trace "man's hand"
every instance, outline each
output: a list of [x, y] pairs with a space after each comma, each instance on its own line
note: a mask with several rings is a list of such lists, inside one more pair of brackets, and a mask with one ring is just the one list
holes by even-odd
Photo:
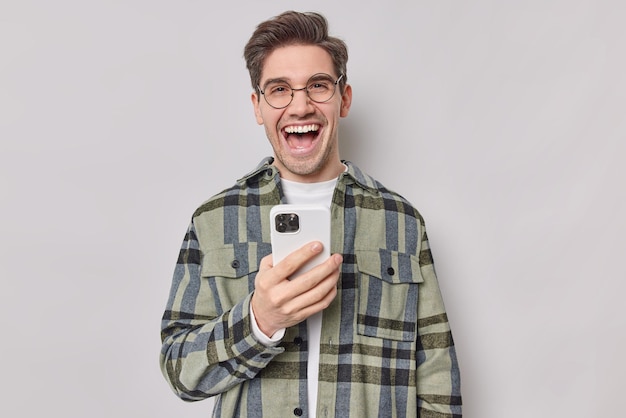
[[272, 254], [262, 258], [255, 282], [255, 291], [251, 301], [252, 309], [260, 330], [266, 335], [270, 337], [278, 330], [292, 326], [301, 322], [310, 316], [328, 307], [337, 294], [337, 283], [339, 276], [339, 267], [343, 260], [340, 254], [333, 254], [323, 263], [292, 280], [288, 279], [291, 275], [313, 257], [322, 251], [322, 244], [318, 242], [312, 242], [295, 251], [285, 258], [279, 264], [273, 265]]

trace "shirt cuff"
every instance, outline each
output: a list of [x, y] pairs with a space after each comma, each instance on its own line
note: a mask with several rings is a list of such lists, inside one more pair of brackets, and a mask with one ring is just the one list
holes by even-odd
[[268, 347], [274, 347], [280, 343], [285, 334], [286, 329], [284, 328], [277, 331], [270, 337], [264, 334], [260, 329], [257, 323], [255, 315], [250, 303], [250, 311], [252, 331], [255, 338], [262, 344]]

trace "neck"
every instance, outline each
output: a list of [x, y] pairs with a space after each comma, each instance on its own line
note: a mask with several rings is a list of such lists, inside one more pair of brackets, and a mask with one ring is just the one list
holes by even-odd
[[345, 166], [338, 158], [335, 162], [313, 173], [301, 174], [291, 171], [275, 160], [273, 164], [279, 169], [281, 178], [291, 181], [301, 183], [314, 183], [327, 181], [335, 179], [343, 172], [345, 171]]

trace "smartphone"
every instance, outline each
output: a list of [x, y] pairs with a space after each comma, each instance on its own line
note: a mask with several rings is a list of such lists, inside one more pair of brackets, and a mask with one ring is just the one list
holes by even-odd
[[330, 209], [321, 205], [306, 205], [282, 204], [273, 207], [270, 211], [271, 237], [273, 263], [277, 264], [289, 254], [308, 243], [319, 240], [323, 245], [323, 251], [310, 260], [289, 278], [292, 279], [330, 258]]

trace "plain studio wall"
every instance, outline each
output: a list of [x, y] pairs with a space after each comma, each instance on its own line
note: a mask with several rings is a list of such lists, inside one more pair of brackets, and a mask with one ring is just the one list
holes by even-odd
[[262, 127], [255, 124], [242, 49], [257, 23], [287, 9], [323, 11], [334, 33], [347, 41], [350, 51], [347, 76], [354, 89], [353, 108], [340, 129], [342, 155], [409, 199], [424, 215], [460, 361], [467, 418], [586, 417], [617, 416], [624, 368], [625, 332], [624, 295], [626, 110], [625, 3], [617, 0], [471, 1], [232, 1], [219, 5], [206, 1], [41, 1], [0, 1], [0, 183], [1, 371], [0, 416], [7, 417], [54, 415], [69, 417], [208, 417], [212, 401], [187, 404], [175, 397], [159, 373], [160, 322], [180, 244], [193, 210], [204, 200], [233, 183], [271, 152]]

